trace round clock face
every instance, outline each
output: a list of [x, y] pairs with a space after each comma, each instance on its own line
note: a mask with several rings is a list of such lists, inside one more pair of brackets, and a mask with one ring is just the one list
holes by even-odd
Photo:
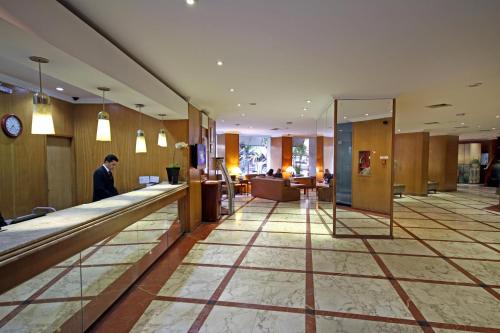
[[2, 118], [1, 125], [2, 129], [7, 136], [12, 137], [17, 137], [22, 133], [23, 127], [21, 120], [16, 116], [14, 115], [6, 115]]

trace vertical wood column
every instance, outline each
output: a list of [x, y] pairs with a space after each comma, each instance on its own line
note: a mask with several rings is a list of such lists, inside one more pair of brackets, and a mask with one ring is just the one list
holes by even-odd
[[235, 167], [239, 167], [239, 134], [229, 133], [225, 133], [225, 160], [226, 166], [229, 172], [231, 172], [231, 169]]
[[283, 173], [285, 171], [287, 167], [292, 166], [292, 137], [282, 137], [282, 169]]
[[317, 136], [316, 139], [316, 177], [318, 181], [322, 180], [323, 179], [324, 171], [324, 136]]
[[431, 136], [429, 142], [429, 180], [439, 182], [438, 191], [457, 191], [458, 150], [459, 136], [443, 135], [441, 136]]
[[420, 132], [418, 133], [411, 133], [397, 134], [395, 137], [395, 184], [405, 184], [405, 194], [427, 196], [427, 186], [429, 166], [429, 132]]

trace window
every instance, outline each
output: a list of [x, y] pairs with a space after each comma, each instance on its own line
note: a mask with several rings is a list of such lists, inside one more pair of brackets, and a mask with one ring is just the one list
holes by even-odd
[[295, 175], [297, 176], [301, 175], [302, 176], [309, 176], [309, 138], [293, 137], [292, 158], [292, 163], [295, 170]]
[[240, 136], [240, 151], [239, 156], [240, 164], [240, 168], [243, 174], [262, 173], [266, 173], [268, 168], [268, 155], [270, 150], [269, 147], [270, 142], [269, 137], [255, 136]]

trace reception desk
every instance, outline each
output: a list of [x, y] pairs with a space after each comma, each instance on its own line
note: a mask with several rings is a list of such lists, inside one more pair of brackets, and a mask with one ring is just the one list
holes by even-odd
[[5, 227], [0, 233], [0, 330], [21, 332], [40, 331], [54, 331], [83, 332], [160, 256], [181, 236], [186, 227], [188, 185], [184, 184], [175, 185], [159, 184], [93, 203], [85, 204], [59, 211], [25, 222]]

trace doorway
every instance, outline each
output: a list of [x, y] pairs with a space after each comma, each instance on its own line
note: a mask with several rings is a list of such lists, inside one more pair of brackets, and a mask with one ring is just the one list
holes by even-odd
[[52, 136], [47, 136], [47, 164], [48, 186], [48, 205], [58, 210], [64, 209], [73, 206], [74, 202], [73, 162], [73, 155], [72, 151], [71, 138]]

